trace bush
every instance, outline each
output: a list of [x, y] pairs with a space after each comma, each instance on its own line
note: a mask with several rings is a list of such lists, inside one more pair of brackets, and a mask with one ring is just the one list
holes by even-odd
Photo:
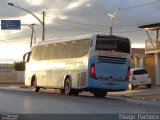
[[17, 71], [25, 71], [25, 62], [14, 62], [14, 69]]

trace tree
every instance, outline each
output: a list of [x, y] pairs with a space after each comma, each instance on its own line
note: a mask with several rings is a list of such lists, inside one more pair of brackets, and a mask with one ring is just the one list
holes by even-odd
[[17, 71], [25, 71], [25, 62], [14, 62], [14, 69]]

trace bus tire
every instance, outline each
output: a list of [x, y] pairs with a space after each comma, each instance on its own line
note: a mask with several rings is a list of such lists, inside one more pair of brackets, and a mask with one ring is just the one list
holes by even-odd
[[129, 82], [128, 86], [128, 90], [134, 90], [136, 86], [134, 86]]
[[107, 92], [103, 90], [94, 90], [93, 93], [94, 97], [99, 97], [104, 98], [106, 96]]
[[146, 86], [147, 88], [151, 88], [151, 84], [147, 84]]
[[33, 79], [32, 82], [32, 90], [35, 92], [39, 92], [40, 88], [41, 87], [37, 87], [37, 83], [36, 79]]
[[72, 94], [71, 81], [69, 77], [65, 80], [64, 85], [64, 91], [65, 95], [72, 95]]
[[77, 90], [73, 90], [72, 93], [74, 96], [78, 96], [79, 95], [79, 91]]
[[63, 94], [65, 93], [64, 89], [60, 89], [60, 93]]

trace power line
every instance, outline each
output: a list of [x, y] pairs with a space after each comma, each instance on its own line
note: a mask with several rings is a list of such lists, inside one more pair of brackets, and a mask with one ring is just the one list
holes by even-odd
[[[142, 4], [137, 5], [124, 8], [120, 8], [121, 11], [135, 8], [140, 7], [141, 7], [153, 4], [158, 3], [160, 2], [160, 0], [152, 2], [150, 2]], [[83, 23], [80, 23], [72, 21], [72, 23], [84, 25], [93, 26], [105, 27], [109, 27], [108, 26], [102, 25], [96, 25]], [[116, 11], [114, 10], [111, 10], [107, 11], [107, 14], [109, 12]], [[85, 12], [84, 14], [86, 14]], [[71, 13], [70, 15], [72, 15]], [[105, 12], [106, 12], [106, 11], [105, 10]], [[104, 12], [103, 11], [103, 13], [104, 13]], [[64, 15], [65, 15], [65, 14], [64, 13]], [[69, 15], [69, 14], [68, 13], [68, 15]], [[130, 25], [129, 24], [129, 26], [130, 26]]]
[[[89, 32], [93, 31], [96, 32], [103, 31], [101, 30], [95, 30], [98, 28], [94, 29], [96, 28], [93, 29], [93, 28], [90, 30], [91, 29], [82, 28], [82, 26], [81, 27], [76, 25], [80, 25], [95, 27], [100, 27], [99, 29], [102, 29], [102, 27], [105, 28], [110, 27], [105, 25], [102, 25], [98, 24], [100, 25], [95, 24], [83, 23], [72, 21], [68, 21], [59, 19], [55, 19], [49, 16], [46, 16], [51, 18], [53, 19], [57, 22], [64, 25], [64, 26], [68, 26], [72, 28], [73, 29], [80, 31], [84, 30], [87, 31], [91, 31]], [[154, 4], [160, 2], [160, 1], [153, 1], [155, 2], [144, 3], [146, 4], [141, 4], [137, 5], [124, 8], [120, 8], [121, 11], [135, 8], [140, 7], [142, 7], [148, 5]], [[142, 24], [135, 24], [133, 25], [115, 25], [114, 27], [118, 28], [123, 27], [136, 27]], [[64, 29], [64, 28], [60, 30], [68, 30], [71, 28], [66, 29], [68, 28]], [[127, 32], [138, 32], [136, 31], [124, 31]], [[111, 12], [110, 10], [109, 12]]]
[[[55, 19], [49, 16], [46, 16], [53, 19], [54, 21], [59, 23], [60, 21], [62, 23], [63, 21], [63, 25], [66, 24], [64, 25], [72, 24], [71, 26], [69, 27], [75, 27], [73, 28], [77, 27], [75, 28], [78, 29], [76, 28], [81, 29], [80, 27], [78, 27], [74, 26], [73, 24], [80, 25], [82, 25], [86, 27], [86, 26], [93, 27], [98, 27], [103, 28], [101, 27], [106, 28], [110, 27], [105, 25], [99, 24], [93, 24], [87, 23], [83, 23], [72, 21], [65, 20], [59, 19], [60, 20], [56, 19]], [[122, 27], [136, 27], [142, 24], [129, 24], [127, 25], [115, 25], [113, 26], [117, 28]], [[84, 31], [84, 28], [82, 28], [83, 29]], [[58, 29], [60, 29], [59, 27]], [[87, 28], [86, 30], [88, 30]]]
[[[71, 28], [66, 29], [68, 28], [64, 29], [65, 30], [69, 32], [69, 31], [67, 30], [72, 29], [72, 33], [73, 31], [73, 29], [79, 31], [95, 32], [97, 32], [102, 31], [103, 27], [104, 28], [110, 27], [105, 25], [99, 24], [93, 24], [87, 23], [83, 23], [72, 21], [68, 21], [60, 19], [56, 19], [52, 18], [53, 19], [57, 22], [65, 26], [69, 26]], [[153, 4], [158, 3], [160, 2], [160, 0], [157, 1], [151, 2], [150, 2], [143, 4], [141, 4], [137, 5], [124, 8], [120, 8], [121, 11], [125, 10], [132, 9], [145, 6]], [[4, 39], [0, 40], [0, 44], [1, 43], [5, 42], [6, 43], [19, 41], [16, 39], [24, 38], [29, 36], [31, 35], [25, 35], [23, 36], [17, 37], [6, 39]], [[117, 25], [113, 26], [116, 28], [125, 27], [136, 27], [142, 24], [134, 24], [132, 25]], [[99, 27], [99, 29], [102, 29], [100, 30], [97, 30], [97, 28], [93, 29], [89, 29], [78, 26], [79, 25], [94, 27]], [[137, 30], [135, 31], [127, 31], [113, 32], [116, 33], [124, 33], [137, 32], [141, 30]], [[111, 11], [107, 11], [109, 12], [113, 11], [112, 9]], [[50, 18], [52, 17], [48, 16], [46, 17], [50, 17]], [[71, 13], [70, 15], [72, 15]]]
[[144, 30], [134, 30], [132, 31], [127, 31], [115, 32], [113, 33], [134, 33], [139, 32]]
[[[74, 29], [81, 31], [84, 30], [82, 31], [86, 30], [84, 31], [90, 31], [90, 29], [84, 28], [77, 26], [73, 25], [72, 22], [67, 22], [61, 19], [55, 19], [50, 16], [46, 16], [52, 18], [53, 20], [57, 22], [66, 26], [68, 26]], [[95, 30], [94, 32], [96, 32]]]
[[[158, 3], [160, 2], [160, 0], [152, 2], [150, 2], [142, 4], [132, 6], [128, 7], [120, 8], [121, 11], [129, 9], [132, 9], [145, 6], [153, 4]], [[95, 14], [93, 15], [98, 14], [104, 13], [103, 14], [107, 12], [108, 14], [108, 12], [112, 12], [118, 9], [113, 9], [115, 10], [102, 11], [94, 13], [91, 14]], [[73, 15], [77, 16], [78, 15], [87, 15], [92, 13], [88, 13], [76, 14], [78, 13], [74, 14], [66, 13], [68, 14], [62, 14], [65, 15], [69, 15], [67, 16]], [[58, 15], [58, 14], [57, 13], [57, 15]]]
[[[88, 32], [101, 32], [105, 31], [101, 29], [102, 30], [97, 30], [93, 29], [95, 30], [91, 29], [93, 30], [81, 28], [70, 24], [72, 24], [72, 22], [71, 21], [67, 21], [67, 22], [63, 20], [60, 20], [56, 19], [57, 22], [63, 24], [65, 26], [72, 26], [70, 27], [74, 29], [70, 30], [69, 29], [69, 28], [64, 29], [66, 28], [60, 29], [58, 30], [64, 30], [68, 32], [73, 32], [73, 30], [83, 31], [81, 30], [85, 31], [84, 30]], [[125, 27], [136, 27], [140, 25], [143, 25], [141, 24], [135, 24], [131, 25], [123, 25], [113, 26], [118, 28]], [[115, 32], [113, 33], [132, 33], [141, 31], [143, 30], [137, 30], [139, 29], [135, 30], [132, 30]], [[47, 32], [52, 33], [50, 31]], [[77, 24], [82, 24], [80, 23], [79, 23]], [[107, 27], [106, 25], [105, 27]]]
[[[73, 23], [73, 24], [83, 25], [86, 26], [87, 25], [87, 26], [92, 26], [92, 27], [95, 26], [95, 27], [105, 27], [105, 28], [110, 26], [106, 26], [101, 24], [101, 25], [99, 24], [99, 25], [98, 24], [89, 24], [89, 23], [87, 24], [87, 23], [80, 23], [80, 22], [75, 22], [75, 21], [65, 21], [66, 23]], [[64, 21], [64, 20], [63, 20]]]
[[13, 40], [22, 38], [30, 36], [31, 35], [24, 35], [22, 36], [17, 37], [6, 39], [1, 39], [0, 41], [1, 43], [4, 42], [8, 42], [6, 43], [11, 42], [17, 42], [15, 41], [11, 41]]
[[120, 8], [120, 10], [125, 10], [134, 8], [141, 7], [153, 4], [160, 2], [160, 1], [153, 1], [155, 2], [151, 2], [143, 4], [132, 6], [124, 8]]
[[[93, 27], [102, 27], [106, 28], [110, 26], [108, 26], [100, 24], [95, 24], [83, 23], [72, 21], [70, 21], [66, 20], [68, 21], [64, 20], [60, 20], [62, 19], [57, 20], [59, 19], [55, 20], [53, 17], [54, 20], [60, 22], [61, 21], [63, 21], [63, 24], [65, 22], [65, 27], [67, 24], [67, 26], [71, 24], [83, 25], [87, 26], [86, 25], [91, 27], [95, 26]], [[143, 24], [129, 24], [125, 25], [115, 25], [114, 27], [118, 28], [123, 27], [136, 27], [141, 25]], [[63, 30], [67, 30], [67, 27], [66, 29], [64, 28], [61, 29], [59, 28], [56, 29]], [[75, 28], [75, 26], [73, 25], [71, 26]], [[145, 24], [150, 24], [148, 23], [142, 23]], [[52, 18], [49, 16], [48, 16], [48, 17]], [[159, 22], [158, 20], [157, 22]], [[84, 29], [83, 27], [82, 29]], [[55, 28], [55, 27], [54, 26], [54, 28]], [[76, 28], [77, 28], [77, 27], [76, 26]], [[78, 27], [78, 29], [79, 29], [79, 28]], [[80, 27], [80, 29], [81, 29], [81, 28]], [[88, 30], [88, 29], [87, 28], [87, 30]]]
[[[60, 20], [56, 19], [56, 21], [54, 18], [55, 21], [61, 24], [63, 24], [63, 25], [68, 27], [68, 26], [72, 28], [72, 31], [76, 29], [76, 30], [83, 31], [81, 30], [85, 31], [83, 30], [88, 31], [92, 31], [90, 29], [82, 28], [83, 27], [78, 27], [74, 25], [73, 25], [72, 21], [67, 21], [59, 19]], [[136, 26], [138, 25], [120, 25], [118, 26], [114, 26], [117, 27], [125, 27], [132, 26], [130, 27]], [[68, 30], [71, 28], [61, 28], [63, 29], [57, 28], [59, 30]], [[98, 32], [103, 30], [99, 30], [93, 29], [95, 30], [92, 29], [93, 32]], [[105, 27], [103, 29], [108, 27], [110, 26], [101, 25], [101, 27]], [[95, 26], [99, 26], [97, 25], [93, 24], [95, 25], [87, 24], [91, 26], [91, 27]], [[78, 23], [74, 22], [74, 24], [82, 25], [80, 24], [82, 23]], [[103, 28], [98, 28], [101, 29]], [[83, 23], [82, 24], [83, 26]], [[55, 30], [55, 27], [54, 28]]]

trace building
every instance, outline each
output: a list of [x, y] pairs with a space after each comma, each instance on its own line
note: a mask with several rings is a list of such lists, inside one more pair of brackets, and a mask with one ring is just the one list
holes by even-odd
[[[160, 36], [159, 32], [160, 28], [160, 23], [153, 23], [155, 24], [151, 24], [139, 26], [139, 28], [143, 28], [146, 32], [148, 37], [148, 40], [145, 41], [145, 57], [143, 59], [143, 66], [148, 69], [148, 70], [151, 74], [151, 78], [153, 79], [153, 84], [156, 85], [160, 85]], [[155, 37], [153, 39], [150, 35], [149, 32], [153, 32], [155, 33]]]

